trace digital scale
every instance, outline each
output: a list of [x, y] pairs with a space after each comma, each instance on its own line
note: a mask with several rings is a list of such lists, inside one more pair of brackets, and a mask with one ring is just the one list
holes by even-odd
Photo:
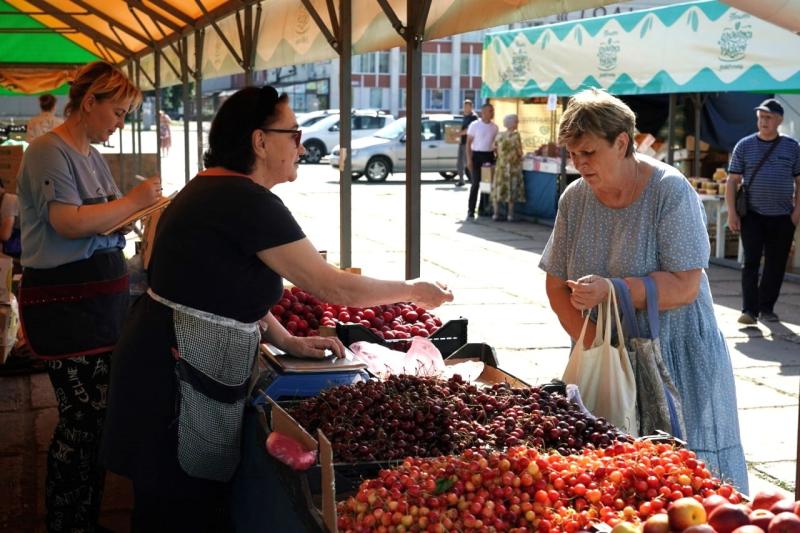
[[260, 344], [260, 353], [265, 364], [260, 374], [253, 392], [253, 404], [258, 405], [265, 403], [264, 394], [276, 401], [285, 401], [305, 398], [318, 395], [322, 390], [342, 385], [348, 385], [368, 381], [370, 377], [366, 364], [356, 359], [352, 351], [346, 348], [346, 358], [329, 357], [322, 359], [297, 358], [270, 344]]

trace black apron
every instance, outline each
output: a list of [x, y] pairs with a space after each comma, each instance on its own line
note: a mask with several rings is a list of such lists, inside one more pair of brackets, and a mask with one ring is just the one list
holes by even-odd
[[24, 335], [32, 351], [42, 359], [56, 359], [100, 354], [112, 351], [120, 335], [129, 304], [129, 281], [126, 262], [121, 250], [117, 247], [95, 252], [90, 258], [48, 269], [24, 268], [19, 293], [20, 317]]

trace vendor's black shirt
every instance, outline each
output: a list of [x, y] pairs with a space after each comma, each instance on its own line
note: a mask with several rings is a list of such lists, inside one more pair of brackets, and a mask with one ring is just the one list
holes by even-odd
[[[467, 129], [472, 122], [478, 119], [478, 116], [474, 113], [466, 115], [462, 118], [461, 129]], [[460, 144], [465, 145], [467, 141], [467, 136], [465, 135], [461, 137]]]
[[197, 309], [245, 322], [255, 322], [264, 316], [272, 305], [278, 301], [282, 292], [282, 278], [256, 257], [258, 251], [293, 242], [305, 237], [302, 230], [279, 197], [246, 177], [205, 175], [194, 178], [173, 201], [159, 221], [149, 272], [149, 284], [155, 293], [171, 301]]

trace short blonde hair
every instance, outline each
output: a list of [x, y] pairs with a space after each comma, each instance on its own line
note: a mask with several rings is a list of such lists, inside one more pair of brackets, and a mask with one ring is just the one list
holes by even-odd
[[131, 100], [131, 109], [138, 107], [142, 100], [142, 93], [123, 73], [107, 62], [97, 61], [86, 65], [80, 69], [71, 85], [69, 93], [69, 100], [65, 108], [64, 114], [68, 115], [79, 109], [84, 98], [88, 95], [94, 95], [97, 100], [101, 101], [109, 98], [118, 101]]
[[558, 134], [558, 144], [566, 145], [580, 138], [588, 133], [605, 139], [612, 144], [621, 133], [625, 133], [630, 137], [625, 156], [630, 157], [634, 151], [634, 134], [636, 117], [632, 110], [621, 100], [602, 90], [592, 88], [580, 92], [572, 97], [561, 119]]
[[503, 123], [505, 128], [510, 128], [512, 124], [517, 123], [518, 125], [519, 120], [517, 114], [509, 114], [504, 117]]

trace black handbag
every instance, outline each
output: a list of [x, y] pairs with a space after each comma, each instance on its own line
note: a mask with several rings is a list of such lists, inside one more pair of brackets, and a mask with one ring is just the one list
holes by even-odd
[[[740, 217], [744, 217], [748, 212], [747, 189], [744, 183], [744, 177], [743, 181], [735, 195], [735, 211]], [[771, 146], [759, 162], [755, 169], [751, 178], [750, 185], [751, 186], [758, 172], [776, 147], [781, 141], [781, 137], [778, 138]]]

